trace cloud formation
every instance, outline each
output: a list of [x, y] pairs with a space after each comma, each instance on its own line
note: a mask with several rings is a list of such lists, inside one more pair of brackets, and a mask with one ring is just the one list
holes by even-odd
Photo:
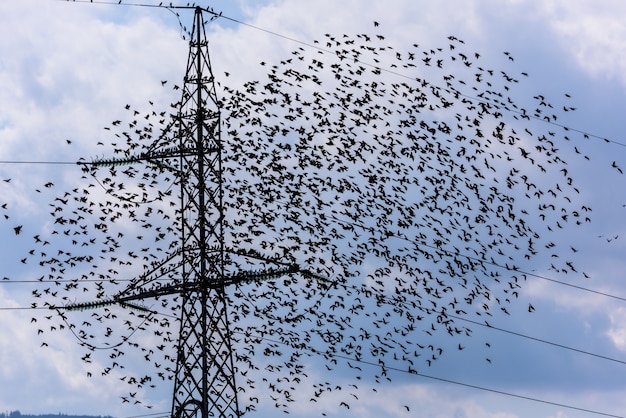
[[[551, 0], [539, 3], [530, 0], [429, 2], [396, 0], [388, 2], [335, 1], [241, 2], [241, 14], [252, 27], [218, 19], [209, 25], [212, 59], [219, 81], [228, 73], [231, 84], [258, 77], [259, 63], [281, 61], [302, 44], [253, 28], [262, 28], [310, 44], [328, 34], [372, 32], [375, 20], [391, 45], [405, 46], [413, 43], [447, 48], [447, 36], [456, 35], [481, 53], [495, 69], [508, 61], [503, 51], [511, 51], [518, 70], [529, 72], [534, 95], [547, 89], [552, 95], [572, 94], [579, 112], [564, 123], [621, 141], [621, 111], [626, 103], [626, 35], [623, 23], [626, 7], [620, 0], [582, 1]], [[103, 152], [96, 144], [105, 126], [124, 112], [124, 105], [147, 106], [148, 99], [165, 108], [172, 99], [172, 90], [161, 87], [161, 81], [181, 82], [187, 55], [187, 43], [182, 39], [178, 20], [170, 12], [85, 4], [25, 0], [0, 3], [0, 160], [47, 160], [72, 161]], [[538, 398], [618, 414], [625, 409], [618, 365], [591, 359], [472, 325], [475, 335], [461, 343], [469, 348], [458, 353], [456, 342], [450, 343], [450, 362], [425, 373]], [[115, 378], [88, 379], [80, 359], [83, 354], [69, 333], [43, 349], [30, 311], [2, 310], [0, 314], [0, 383], [5, 390], [0, 396], [0, 409], [36, 413], [48, 412], [109, 414], [121, 417], [147, 412], [119, 404], [120, 391]], [[516, 314], [510, 320], [493, 325], [618, 359], [626, 349], [626, 314], [621, 302], [532, 277], [522, 295], [537, 309], [536, 316]], [[561, 280], [615, 295], [624, 290], [620, 277], [624, 269], [622, 240], [624, 195], [617, 185], [624, 180], [606, 168], [614, 160], [626, 167], [621, 146], [579, 141], [577, 147], [593, 156], [590, 165], [578, 167], [584, 187], [581, 198], [594, 202], [594, 227], [585, 234], [559, 238], [573, 246], [590, 279], [557, 276]], [[574, 417], [587, 415], [555, 406], [538, 405], [456, 386], [412, 380], [413, 376], [403, 376], [374, 395], [363, 388], [351, 416], [413, 416], [419, 410], [420, 416], [509, 417]], [[0, 165], [0, 179], [13, 179], [0, 189], [0, 202], [23, 209], [23, 223], [42, 220], [48, 210], [31, 190], [44, 176], [61, 185], [76, 179], [77, 171], [63, 171], [55, 167]], [[16, 255], [28, 249], [3, 247], [0, 275], [31, 279]], [[29, 307], [30, 288], [0, 285], [0, 308]], [[540, 276], [555, 277], [547, 250], [544, 265], [525, 266]], [[345, 416], [349, 412], [338, 408], [339, 398], [325, 397], [328, 415]], [[306, 402], [294, 409], [301, 417], [320, 416]], [[168, 411], [169, 388], [158, 391], [157, 406]], [[252, 416], [273, 416], [272, 405]], [[1, 224], [1, 234], [10, 234], [13, 225]], [[403, 407], [410, 400], [410, 412]]]

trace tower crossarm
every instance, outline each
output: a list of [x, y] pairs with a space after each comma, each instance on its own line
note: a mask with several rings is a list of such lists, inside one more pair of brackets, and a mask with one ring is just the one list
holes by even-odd
[[[193, 156], [197, 155], [198, 151], [196, 149], [184, 147], [186, 148], [169, 148], [155, 152], [143, 153], [132, 156], [117, 158], [102, 158], [91, 161], [78, 161], [77, 164], [87, 166], [114, 166], [134, 164], [140, 162], [145, 162], [158, 164], [162, 160], [184, 157]], [[204, 153], [213, 153], [219, 151], [219, 149], [215, 147], [213, 148], [205, 148]]]
[[118, 302], [128, 302], [187, 292], [202, 291], [204, 286], [210, 289], [218, 289], [233, 285], [274, 280], [287, 275], [299, 273], [308, 278], [325, 281], [330, 281], [326, 278], [317, 274], [301, 268], [298, 265], [294, 264], [284, 268], [271, 268], [267, 269], [243, 271], [228, 275], [219, 280], [194, 281], [161, 286], [157, 288], [146, 291], [139, 292], [131, 295], [116, 296], [112, 299]]
[[[219, 280], [211, 280], [176, 283], [168, 285], [159, 286], [149, 290], [140, 291], [130, 294], [126, 291], [118, 294], [110, 298], [102, 300], [69, 304], [62, 308], [69, 310], [81, 310], [94, 309], [115, 304], [133, 309], [148, 310], [141, 305], [134, 304], [132, 302], [165, 296], [193, 292], [197, 292], [208, 289], [223, 289], [228, 286], [235, 285], [275, 280], [284, 276], [298, 273], [306, 278], [331, 283], [330, 279], [306, 269], [302, 269], [296, 263], [283, 268], [270, 268], [266, 269], [242, 271], [226, 276]], [[54, 307], [57, 309], [61, 307]]]

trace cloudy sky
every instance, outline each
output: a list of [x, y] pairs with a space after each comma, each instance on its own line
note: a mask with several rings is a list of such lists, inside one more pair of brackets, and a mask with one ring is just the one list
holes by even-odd
[[[579, 274], [558, 275], [551, 269], [549, 256], [526, 268], [532, 273], [522, 294], [537, 310], [498, 320], [495, 330], [474, 325], [474, 337], [463, 341], [467, 348], [459, 352], [451, 342], [451, 354], [419, 376], [398, 373], [392, 384], [379, 386], [376, 394], [364, 391], [349, 413], [356, 417], [556, 417], [626, 416], [626, 286], [621, 279], [626, 268], [626, 196], [623, 177], [611, 164], [626, 168], [626, 139], [623, 135], [626, 104], [626, 5], [622, 0], [408, 0], [232, 1], [221, 0], [208, 3], [225, 16], [207, 25], [215, 76], [244, 81], [261, 77], [259, 62], [278, 62], [299, 47], [330, 34], [384, 33], [387, 43], [401, 49], [415, 43], [431, 48], [445, 47], [450, 34], [461, 39], [495, 69], [505, 65], [528, 74], [527, 96], [541, 94], [561, 102], [566, 93], [577, 110], [558, 121], [575, 132], [586, 132], [590, 139], [572, 133], [576, 148], [590, 156], [590, 160], [572, 165], [582, 203], [593, 207], [593, 223], [556, 238], [563, 248], [574, 247]], [[0, 181], [0, 203], [19, 209], [23, 226], [38, 225], [47, 210], [34, 190], [50, 179], [56, 187], [68, 189], [80, 171], [74, 165], [15, 162], [71, 162], [103, 153], [95, 144], [107, 125], [124, 113], [124, 105], [143, 106], [148, 100], [167, 107], [172, 93], [161, 87], [161, 80], [181, 80], [185, 70], [187, 44], [181, 37], [180, 22], [190, 25], [192, 14], [181, 13], [180, 19], [164, 8], [75, 3], [50, 0], [5, 0], [0, 5]], [[0, 411], [108, 415], [125, 417], [169, 411], [169, 387], [160, 389], [151, 411], [119, 403], [120, 385], [113, 379], [87, 379], [77, 341], [69, 334], [55, 334], [42, 349], [30, 306], [29, 270], [14, 256], [27, 248], [13, 248], [13, 220], [0, 220], [0, 276], [23, 281], [19, 283], [0, 282]], [[330, 396], [324, 406], [303, 401], [292, 407], [291, 416], [318, 417], [322, 408], [331, 416], [348, 416]], [[250, 417], [276, 416], [269, 401]], [[330, 377], [348, 385], [339, 375]], [[155, 4], [159, 1], [143, 0], [142, 4]], [[504, 51], [515, 57], [513, 65]]]

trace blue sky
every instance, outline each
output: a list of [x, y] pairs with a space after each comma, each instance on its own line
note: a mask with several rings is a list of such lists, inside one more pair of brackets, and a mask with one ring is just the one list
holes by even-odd
[[[572, 143], [591, 160], [576, 160], [570, 167], [581, 192], [578, 203], [593, 206], [593, 222], [553, 236], [561, 252], [574, 246], [577, 270], [590, 275], [558, 274], [550, 269], [550, 253], [540, 254], [531, 264], [516, 260], [524, 270], [533, 273], [523, 289], [521, 301], [510, 317], [496, 317], [492, 323], [495, 327], [626, 362], [626, 302], [540, 278], [545, 277], [625, 298], [626, 288], [623, 282], [626, 202], [622, 177], [610, 164], [626, 167], [623, 111], [626, 107], [626, 4], [619, 0], [534, 0], [417, 1], [411, 0], [334, 2], [294, 0], [267, 2], [214, 2], [212, 7], [237, 20], [308, 43], [329, 34], [371, 33], [376, 20], [388, 43], [401, 50], [415, 43], [429, 48], [445, 47], [451, 34], [463, 40], [468, 49], [480, 52], [483, 64], [530, 74], [519, 94], [530, 100], [538, 93], [561, 103], [566, 92], [577, 112], [564, 114], [558, 123], [614, 141], [585, 140], [572, 133]], [[103, 149], [95, 143], [106, 134], [102, 129], [123, 114], [126, 103], [141, 107], [151, 100], [158, 106], [168, 107], [172, 92], [161, 88], [161, 80], [180, 80], [184, 72], [188, 45], [181, 39], [178, 19], [171, 13], [162, 9], [59, 2], [51, 0], [25, 0], [0, 3], [0, 161], [69, 161], [102, 155]], [[449, 341], [444, 359], [421, 371], [426, 375], [618, 416], [626, 411], [624, 364], [472, 324], [473, 337]], [[170, 388], [165, 386], [145, 395], [156, 406], [150, 411], [119, 403], [123, 390], [115, 379], [87, 379], [77, 341], [68, 333], [55, 333], [43, 349], [29, 310], [5, 309], [0, 310], [0, 410], [33, 413], [76, 413], [125, 417], [170, 410]], [[391, 384], [377, 386], [377, 393], [360, 383], [358, 403], [353, 401], [349, 416], [365, 417], [588, 417], [594, 414], [396, 372]], [[16, 256], [29, 249], [12, 238], [15, 219], [30, 232], [47, 230], [47, 202], [34, 190], [50, 179], [58, 190], [69, 189], [80, 173], [73, 165], [0, 164], [0, 186], [0, 199], [20, 214], [0, 224], [0, 275], [22, 280], [33, 279], [34, 270], [21, 264]], [[208, 25], [214, 74], [235, 83], [263, 76], [258, 62], [279, 62], [301, 44], [223, 18]], [[314, 417], [324, 410], [331, 416], [348, 416], [339, 406], [339, 392], [313, 406], [306, 398], [292, 407], [291, 416]], [[0, 309], [30, 306], [30, 284], [0, 283]], [[322, 381], [331, 379], [347, 387], [351, 374], [340, 369], [327, 374], [312, 357], [308, 375]], [[276, 416], [269, 400], [252, 417]], [[531, 302], [537, 311], [528, 315], [526, 302]], [[181, 14], [181, 21], [188, 25], [192, 15]], [[509, 51], [516, 61], [510, 62], [502, 52]], [[411, 413], [402, 407], [411, 404]]]

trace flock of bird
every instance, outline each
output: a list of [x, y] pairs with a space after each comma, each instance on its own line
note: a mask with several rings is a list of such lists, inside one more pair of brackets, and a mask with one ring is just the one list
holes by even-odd
[[[286, 274], [274, 280], [249, 281], [226, 288], [233, 350], [246, 411], [254, 410], [261, 396], [269, 395], [277, 408], [287, 411], [311, 373], [305, 366], [314, 358], [353, 377], [354, 385], [342, 389], [356, 397], [357, 385], [374, 387], [391, 378], [390, 368], [418, 373], [444, 357], [449, 348], [463, 350], [473, 332], [461, 318], [488, 322], [491, 317], [535, 310], [532, 306], [515, 305], [525, 280], [524, 270], [540, 252], [551, 252], [555, 273], [579, 272], [564, 251], [554, 247], [552, 234], [590, 221], [590, 207], [576, 205], [579, 191], [560, 150], [569, 132], [555, 133], [554, 123], [561, 111], [573, 111], [566, 96], [558, 105], [539, 95], [520, 105], [514, 96], [528, 75], [516, 71], [512, 56], [506, 52], [507, 71], [493, 70], [481, 64], [480, 54], [467, 52], [463, 41], [451, 36], [444, 48], [423, 48], [416, 44], [403, 51], [385, 44], [383, 35], [327, 36], [313, 48], [299, 48], [278, 64], [260, 63], [266, 78], [239, 85], [218, 83], [221, 118], [221, 170], [227, 272], [260, 271], [279, 265], [298, 265], [315, 275]], [[72, 333], [87, 350], [82, 360], [102, 368], [88, 372], [115, 376], [132, 386], [124, 402], [143, 403], [142, 389], [171, 382], [175, 373], [180, 308], [186, 299], [181, 295], [161, 295], [132, 308], [105, 304], [116, 296], [152, 291], [180, 281], [181, 229], [188, 211], [180, 209], [180, 191], [194, 169], [175, 158], [146, 158], [181, 153], [171, 128], [181, 104], [190, 98], [184, 97], [164, 111], [151, 108], [145, 113], [128, 107], [129, 121], [116, 120], [103, 132], [107, 139], [99, 143], [113, 158], [81, 161], [83, 174], [74, 187], [49, 201], [50, 221], [47, 228], [33, 231], [34, 225], [14, 226], [16, 238], [33, 240], [34, 247], [22, 261], [29, 268], [40, 268], [40, 285], [33, 292], [33, 307], [51, 307], [56, 314], [33, 319], [41, 334], [63, 329]], [[342, 388], [328, 381], [311, 383], [310, 401]], [[65, 308], [90, 300], [92, 309], [79, 312]], [[340, 406], [349, 409], [351, 396], [347, 394]], [[452, 346], [441, 335], [455, 337]]]

